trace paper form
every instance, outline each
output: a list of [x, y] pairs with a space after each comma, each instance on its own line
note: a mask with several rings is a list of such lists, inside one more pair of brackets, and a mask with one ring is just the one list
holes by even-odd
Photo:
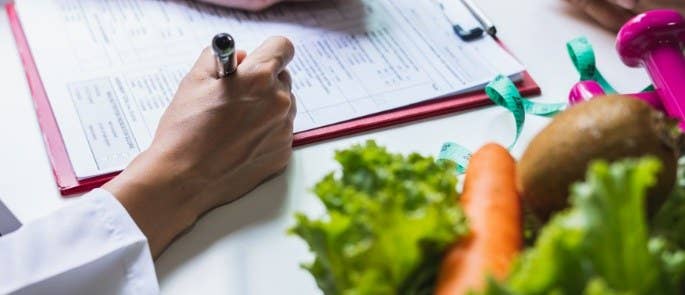
[[489, 37], [465, 44], [453, 32], [443, 13], [433, 1], [399, 0], [338, 0], [278, 6], [265, 12], [253, 14], [180, 0], [17, 0], [16, 7], [77, 177], [82, 179], [123, 169], [135, 156], [149, 146], [161, 115], [172, 98], [178, 84], [203, 49], [217, 32], [227, 32], [233, 35], [239, 48], [253, 50], [269, 35], [284, 35], [295, 43], [296, 57], [289, 67], [293, 77], [293, 91], [297, 98], [298, 112], [294, 131], [299, 132], [481, 87], [498, 74], [516, 77], [524, 68]]

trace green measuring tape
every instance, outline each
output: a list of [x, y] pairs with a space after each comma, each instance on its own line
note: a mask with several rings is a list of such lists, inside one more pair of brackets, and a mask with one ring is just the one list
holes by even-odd
[[[531, 114], [549, 117], [554, 115], [568, 107], [566, 103], [539, 103], [524, 99], [513, 82], [507, 77], [500, 75], [486, 86], [485, 91], [488, 96], [496, 105], [504, 107], [511, 112], [515, 120], [516, 132], [515, 137], [508, 149], [513, 148], [518, 141], [524, 126], [526, 114]], [[472, 153], [466, 148], [454, 142], [446, 142], [442, 147], [437, 160], [450, 160], [457, 164], [457, 172], [461, 174], [466, 171]]]
[[592, 46], [586, 37], [580, 37], [569, 41], [566, 45], [568, 54], [580, 76], [580, 81], [585, 81], [592, 80], [597, 82], [604, 90], [608, 94], [613, 94], [617, 93], [616, 91], [604, 77], [597, 68], [595, 54]]
[[[568, 107], [568, 103], [541, 103], [528, 100], [523, 98], [513, 82], [507, 77], [500, 75], [486, 86], [485, 91], [492, 102], [497, 105], [505, 108], [511, 112], [514, 118], [516, 127], [516, 135], [507, 149], [511, 150], [517, 143], [523, 129], [526, 114], [548, 117], [552, 117]], [[595, 53], [589, 41], [584, 37], [579, 37], [568, 42], [566, 47], [569, 55], [576, 69], [580, 75], [580, 81], [593, 80], [600, 84], [607, 94], [613, 94], [617, 92], [599, 71], [596, 65]], [[466, 148], [454, 142], [446, 142], [442, 147], [438, 157], [438, 161], [447, 160], [455, 162], [457, 166], [457, 172], [461, 174], [466, 171], [472, 153]], [[654, 89], [650, 86], [644, 90]]]

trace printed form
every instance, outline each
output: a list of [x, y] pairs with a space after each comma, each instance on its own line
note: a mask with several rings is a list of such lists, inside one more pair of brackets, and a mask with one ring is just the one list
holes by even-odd
[[227, 32], [233, 35], [239, 48], [250, 50], [256, 48], [269, 35], [282, 35], [291, 39], [296, 46], [296, 57], [289, 67], [293, 77], [293, 92], [297, 96], [298, 110], [294, 131], [303, 131], [433, 99], [481, 88], [499, 73], [518, 79], [524, 67], [488, 37], [469, 43], [462, 42], [453, 32], [444, 14], [434, 1], [398, 0], [336, 0], [305, 4], [282, 5], [261, 13], [249, 13], [181, 0], [18, 0], [16, 7], [76, 175], [81, 179], [121, 170], [140, 152], [149, 147], [161, 115], [173, 97], [179, 82], [216, 33]]

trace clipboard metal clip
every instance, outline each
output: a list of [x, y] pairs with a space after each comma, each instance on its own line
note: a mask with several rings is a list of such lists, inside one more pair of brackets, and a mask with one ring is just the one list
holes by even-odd
[[453, 13], [453, 11], [447, 11], [453, 9], [457, 7], [446, 7], [444, 3], [438, 0], [432, 1], [439, 7], [442, 13], [445, 18], [450, 24], [454, 33], [461, 39], [466, 42], [478, 39], [482, 37], [484, 33], [484, 31], [481, 27], [477, 26], [467, 29], [461, 22]]
[[[496, 33], [496, 29], [494, 25], [472, 1], [468, 0], [433, 0], [434, 3], [441, 9], [442, 13], [451, 26], [454, 33], [464, 41], [467, 42], [481, 38], [486, 33], [494, 37]], [[475, 19], [479, 25], [475, 25], [470, 29], [466, 27], [460, 18], [466, 18], [466, 17]], [[454, 1], [454, 3], [450, 2], [445, 1]]]
[[469, 30], [468, 31], [464, 29], [458, 24], [452, 24], [452, 28], [453, 30], [462, 40], [467, 42], [470, 41], [481, 38], [483, 36], [484, 32], [483, 28], [477, 27], [473, 28]]

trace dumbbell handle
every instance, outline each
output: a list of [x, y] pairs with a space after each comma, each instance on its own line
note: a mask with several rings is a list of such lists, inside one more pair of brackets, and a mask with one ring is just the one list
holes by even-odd
[[[585, 101], [606, 95], [606, 94], [600, 85], [594, 81], [582, 81], [575, 84], [570, 93], [568, 99], [571, 106]], [[653, 91], [647, 91], [633, 94], [626, 94], [646, 102], [656, 109], [661, 111], [665, 111], [664, 106], [660, 103], [663, 101], [658, 93]], [[685, 120], [677, 118], [679, 122], [678, 125], [681, 131], [685, 132]]]
[[[581, 81], [574, 85], [568, 97], [569, 104], [574, 105], [597, 97], [606, 95], [606, 94], [600, 85], [594, 81]], [[655, 92], [651, 91], [646, 91], [627, 95], [635, 97], [648, 103], [653, 107], [661, 111], [664, 111], [659, 95]]]
[[685, 121], [685, 60], [679, 44], [663, 44], [654, 48], [645, 54], [643, 62], [651, 77], [665, 111], [668, 115], [681, 121]]

